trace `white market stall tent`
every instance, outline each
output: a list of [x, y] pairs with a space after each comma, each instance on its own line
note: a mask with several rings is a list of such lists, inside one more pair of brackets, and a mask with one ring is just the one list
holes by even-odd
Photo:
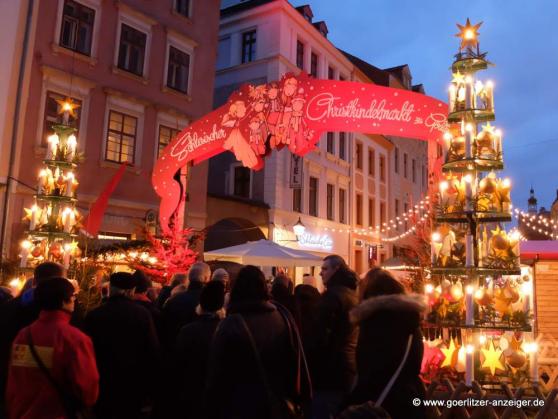
[[207, 261], [217, 260], [237, 262], [243, 264], [249, 264], [259, 266], [295, 266], [299, 267], [316, 266], [321, 264], [322, 258], [307, 252], [286, 247], [271, 241], [262, 239], [254, 242], [248, 242], [243, 244], [205, 252], [203, 258]]

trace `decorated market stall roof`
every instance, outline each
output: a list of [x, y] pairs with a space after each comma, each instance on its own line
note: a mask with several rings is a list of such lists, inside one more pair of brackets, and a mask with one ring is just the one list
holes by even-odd
[[397, 256], [386, 259], [381, 265], [381, 268], [389, 270], [414, 270], [421, 269], [419, 265], [418, 260], [414, 260], [403, 256]]
[[545, 260], [554, 259], [558, 260], [558, 241], [544, 240], [533, 240], [531, 241], [525, 241], [520, 243], [520, 252], [521, 260], [524, 261], [535, 259], [541, 259]]
[[316, 266], [321, 264], [322, 258], [307, 252], [282, 246], [274, 242], [264, 239], [256, 241], [210, 251], [204, 253], [204, 257], [206, 261], [217, 260], [223, 260], [232, 261], [244, 264], [251, 264], [259, 266]]

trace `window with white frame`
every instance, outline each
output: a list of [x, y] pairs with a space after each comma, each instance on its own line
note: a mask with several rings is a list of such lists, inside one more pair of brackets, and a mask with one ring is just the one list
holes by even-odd
[[330, 220], [334, 220], [334, 210], [335, 190], [335, 186], [332, 184], [327, 183], [327, 219]]
[[346, 133], [344, 132], [340, 132], [339, 135], [339, 158], [343, 160], [346, 160]]
[[118, 68], [143, 77], [147, 42], [147, 34], [135, 28], [122, 22], [121, 27], [118, 60]]
[[335, 148], [334, 133], [332, 132], [327, 132], [326, 137], [326, 148], [327, 152], [331, 154], [335, 154]]
[[309, 215], [318, 216], [318, 204], [319, 200], [318, 191], [318, 178], [314, 177], [310, 177], [309, 180]]
[[318, 76], [318, 56], [316, 53], [312, 52], [311, 54], [310, 69], [310, 75], [315, 78], [319, 77]]
[[64, 1], [62, 20], [61, 23], [59, 44], [63, 47], [90, 57], [91, 53], [94, 25], [95, 17], [95, 10], [75, 1], [69, 0]]
[[167, 87], [178, 91], [187, 94], [188, 90], [190, 69], [190, 54], [187, 53], [173, 46], [169, 46], [168, 66], [167, 73]]
[[300, 69], [304, 70], [304, 44], [301, 40], [297, 40], [296, 53], [296, 66]]
[[297, 189], [293, 189], [293, 211], [301, 213], [302, 211], [302, 199], [303, 195], [302, 192], [303, 192], [302, 188], [295, 188]]
[[339, 207], [339, 222], [343, 224], [347, 223], [346, 218], [346, 189], [341, 188], [340, 187], [338, 191]]
[[251, 30], [242, 34], [242, 63], [246, 63], [250, 62], [255, 61], [256, 57], [256, 30]]
[[105, 160], [118, 163], [127, 162], [133, 165], [135, 161], [135, 152], [138, 129], [138, 118], [115, 110], [109, 110], [108, 123], [105, 148]]

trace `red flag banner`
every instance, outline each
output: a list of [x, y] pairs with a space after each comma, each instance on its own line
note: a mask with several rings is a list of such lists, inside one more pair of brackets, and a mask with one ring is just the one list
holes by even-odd
[[104, 214], [108, 205], [109, 199], [122, 178], [128, 163], [125, 162], [120, 166], [118, 170], [92, 205], [88, 215], [83, 224], [83, 230], [87, 235], [96, 236], [100, 228]]
[[[161, 198], [159, 216], [161, 227], [166, 231], [172, 215], [178, 207], [180, 198], [180, 185], [172, 178], [177, 171], [191, 161], [195, 164], [225, 151], [231, 151], [245, 166], [255, 170], [261, 169], [266, 155], [273, 149], [287, 147], [293, 153], [302, 156], [315, 148], [322, 133], [329, 131], [359, 132], [427, 140], [433, 145], [440, 141], [447, 128], [447, 104], [434, 98], [410, 91], [357, 82], [312, 79], [304, 73], [297, 76], [287, 74], [279, 81], [256, 86], [246, 85], [231, 95], [227, 103], [188, 126], [167, 146], [155, 166], [152, 181], [155, 191]], [[430, 161], [432, 171], [437, 162]], [[435, 147], [429, 147], [431, 156]]]

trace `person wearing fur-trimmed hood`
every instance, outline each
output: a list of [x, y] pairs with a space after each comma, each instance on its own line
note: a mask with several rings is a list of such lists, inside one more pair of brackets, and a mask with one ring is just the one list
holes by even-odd
[[362, 302], [351, 311], [351, 321], [360, 326], [356, 356], [358, 381], [350, 396], [350, 404], [359, 404], [369, 401], [376, 401], [404, 358], [410, 334], [413, 340], [407, 358], [397, 378], [382, 404], [383, 408], [395, 419], [402, 418], [422, 418], [426, 415], [422, 408], [413, 406], [412, 402], [414, 398], [424, 399], [424, 387], [419, 377], [421, 362], [423, 355], [423, 339], [420, 327], [421, 316], [426, 307], [423, 297], [416, 294], [406, 294], [403, 286], [387, 271], [377, 268], [368, 272], [362, 286]]

